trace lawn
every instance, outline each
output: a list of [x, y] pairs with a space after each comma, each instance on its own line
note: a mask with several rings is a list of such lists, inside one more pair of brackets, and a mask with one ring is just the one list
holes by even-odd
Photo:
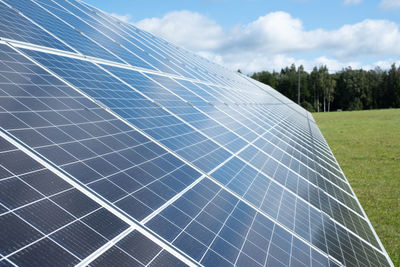
[[322, 133], [326, 139], [365, 211], [396, 267], [400, 265], [400, 109], [383, 110], [321, 113], [314, 113], [313, 115]]

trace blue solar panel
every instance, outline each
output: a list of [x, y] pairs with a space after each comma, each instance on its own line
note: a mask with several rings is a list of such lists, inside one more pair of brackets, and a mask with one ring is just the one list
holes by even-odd
[[179, 266], [190, 265], [223, 266], [392, 266], [391, 262], [368, 220], [342, 171], [310, 114], [268, 86], [228, 70], [81, 2], [73, 0], [0, 1], [2, 14], [0, 30], [0, 167], [0, 265], [100, 265]]

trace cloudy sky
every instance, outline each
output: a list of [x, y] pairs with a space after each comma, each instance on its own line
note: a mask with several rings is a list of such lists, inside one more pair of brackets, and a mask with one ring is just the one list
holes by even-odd
[[386, 69], [393, 63], [400, 65], [400, 0], [169, 0], [165, 1], [155, 0], [85, 0], [90, 4], [153, 33], [232, 69], [240, 69], [246, 73], [263, 70], [278, 70], [293, 63], [297, 65], [303, 64], [308, 71], [315, 65], [327, 65], [331, 71], [337, 71], [344, 67], [371, 69], [377, 66]]

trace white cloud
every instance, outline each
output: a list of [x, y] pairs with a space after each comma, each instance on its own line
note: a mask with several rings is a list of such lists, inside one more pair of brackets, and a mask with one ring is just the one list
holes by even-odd
[[364, 0], [346, 0], [342, 3], [345, 5], [355, 5], [359, 4]]
[[[293, 17], [285, 12], [272, 12], [260, 17], [254, 21], [225, 30], [213, 20], [201, 14], [188, 11], [176, 11], [167, 14], [161, 18], [152, 18], [143, 20], [136, 23], [138, 27], [145, 29], [168, 40], [233, 69], [239, 69], [249, 72], [265, 69], [279, 68], [294, 63], [309, 66], [325, 64], [335, 70], [350, 66], [356, 68], [362, 66], [362, 58], [371, 56], [380, 57], [396, 57], [400, 55], [400, 33], [399, 24], [386, 20], [365, 20], [355, 24], [343, 26], [334, 30], [315, 29], [311, 30], [305, 29], [301, 20]], [[300, 60], [293, 57], [300, 54], [306, 56], [307, 60]]]
[[109, 14], [116, 18], [122, 21], [128, 23], [129, 21], [130, 23], [132, 19], [132, 15], [128, 14], [123, 15], [115, 13], [113, 13]]
[[142, 20], [136, 23], [137, 26], [156, 34], [164, 37], [168, 40], [184, 46], [185, 48], [197, 50], [213, 50], [220, 46], [223, 41], [222, 37], [225, 35], [222, 28], [214, 21], [198, 13], [187, 11], [175, 11], [167, 14], [162, 18], [151, 18]]
[[[306, 71], [311, 71], [314, 66], [319, 66], [326, 65], [330, 71], [335, 72], [347, 67], [350, 66], [355, 69], [364, 67], [360, 61], [341, 61], [323, 56], [313, 58], [308, 60], [302, 59], [297, 59], [294, 57], [283, 54], [272, 55], [260, 54], [253, 54], [249, 53], [224, 55], [224, 56], [204, 52], [199, 54], [217, 63], [228, 67], [233, 70], [240, 69], [246, 73], [251, 73], [263, 70], [267, 70], [271, 71], [274, 70], [278, 71], [282, 68], [295, 64], [296, 66], [303, 65]], [[369, 66], [367, 69], [374, 68]]]
[[321, 44], [320, 48], [330, 47], [336, 51], [334, 55], [341, 57], [355, 57], [373, 55], [377, 56], [398, 55], [400, 54], [400, 46], [398, 45], [400, 41], [400, 34], [399, 27], [396, 23], [385, 20], [365, 20], [359, 23], [351, 25], [346, 25], [337, 30], [329, 32], [325, 32], [325, 37]]
[[389, 9], [400, 8], [400, 0], [381, 0], [380, 7], [384, 9]]
[[391, 64], [396, 64], [396, 66], [400, 66], [400, 61], [399, 59], [389, 58], [391, 59], [382, 60], [374, 62], [374, 63], [363, 66], [363, 69], [368, 69], [366, 70], [372, 69], [376, 69], [374, 68], [378, 67], [382, 69], [388, 69], [393, 65]]

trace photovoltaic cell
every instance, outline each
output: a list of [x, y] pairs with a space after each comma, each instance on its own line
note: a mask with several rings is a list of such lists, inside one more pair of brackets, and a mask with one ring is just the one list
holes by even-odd
[[2, 22], [0, 37], [9, 41], [0, 44], [0, 265], [60, 265], [177, 266], [192, 265], [221, 266], [392, 266], [390, 261], [331, 151], [310, 114], [270, 87], [217, 65], [82, 2], [73, 0], [25, 0], [17, 1], [1, 0]]

